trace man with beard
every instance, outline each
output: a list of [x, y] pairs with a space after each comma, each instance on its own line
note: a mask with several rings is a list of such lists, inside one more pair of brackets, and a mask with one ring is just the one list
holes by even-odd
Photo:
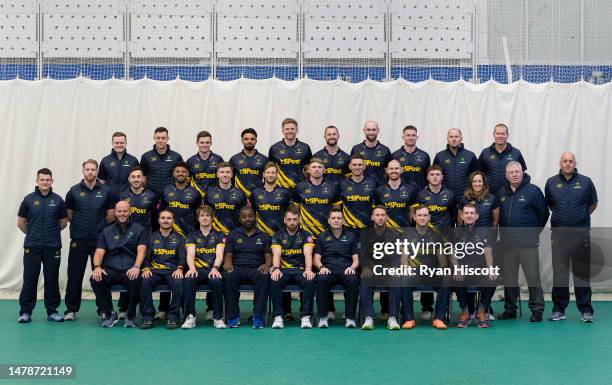
[[65, 298], [66, 309], [64, 318], [67, 322], [75, 320], [81, 305], [82, 283], [88, 259], [94, 255], [98, 238], [104, 227], [114, 220], [114, 208], [116, 199], [110, 188], [97, 180], [98, 162], [90, 158], [83, 163], [83, 178], [81, 182], [71, 187], [67, 194], [65, 199], [68, 217], [70, 224], [70, 234], [71, 240], [68, 258], [68, 277]]
[[389, 162], [386, 168], [386, 173], [388, 177], [388, 182], [384, 185], [378, 187], [376, 191], [375, 200], [375, 204], [381, 205], [385, 206], [388, 217], [385, 225], [399, 233], [403, 227], [409, 227], [411, 224], [411, 218], [413, 218], [414, 206], [416, 201], [417, 193], [415, 185], [403, 183], [401, 179], [401, 165], [399, 161], [394, 159]]
[[270, 277], [269, 272], [272, 264], [271, 245], [271, 238], [255, 226], [255, 214], [251, 208], [243, 207], [239, 213], [240, 227], [231, 231], [226, 238], [224, 254], [224, 270], [225, 296], [227, 304], [227, 311], [228, 327], [233, 328], [238, 327], [240, 323], [239, 299], [240, 295], [239, 288], [241, 284], [249, 284], [254, 285], [254, 301], [253, 328], [263, 328], [266, 309], [270, 286]]
[[98, 175], [100, 182], [109, 186], [115, 195], [119, 195], [121, 191], [125, 190], [128, 186], [128, 175], [130, 170], [135, 166], [139, 165], [138, 159], [126, 151], [126, 147], [127, 143], [126, 134], [122, 132], [115, 132], [112, 136], [112, 147], [111, 154], [107, 155], [101, 160]]
[[379, 186], [385, 183], [384, 176], [384, 170], [388, 163], [392, 158], [391, 152], [389, 148], [378, 141], [378, 137], [380, 130], [377, 121], [367, 120], [364, 125], [363, 130], [366, 139], [363, 142], [354, 146], [351, 151], [351, 155], [358, 153], [363, 156], [365, 160], [366, 169], [364, 173], [365, 177], [374, 179]]
[[262, 185], [263, 169], [269, 158], [258, 152], [255, 148], [257, 141], [257, 132], [252, 128], [247, 128], [241, 132], [241, 139], [243, 146], [243, 150], [239, 153], [231, 157], [229, 161], [234, 175], [234, 185], [238, 188], [249, 198], [252, 190]]
[[403, 183], [410, 183], [414, 185], [418, 191], [426, 186], [426, 171], [430, 164], [430, 158], [428, 154], [421, 149], [417, 148], [416, 144], [419, 137], [417, 128], [411, 125], [404, 127], [402, 137], [405, 144], [392, 154], [393, 158], [399, 161], [401, 166], [402, 172], [401, 177]]
[[195, 221], [195, 209], [201, 205], [201, 197], [197, 190], [189, 185], [189, 169], [187, 164], [183, 162], [176, 162], [173, 168], [174, 185], [164, 188], [161, 204], [161, 209], [167, 209], [174, 213], [174, 223], [173, 228], [180, 234], [186, 237], [194, 229]]
[[349, 162], [349, 156], [347, 153], [340, 149], [338, 145], [339, 135], [338, 129], [334, 126], [331, 125], [325, 128], [324, 137], [326, 144], [323, 148], [313, 155], [313, 157], [321, 159], [325, 168], [324, 176], [326, 180], [336, 182], [342, 181], [349, 172], [348, 166]]
[[130, 220], [138, 223], [144, 227], [147, 231], [151, 231], [152, 224], [151, 223], [152, 219], [156, 217], [155, 212], [157, 208], [158, 200], [157, 196], [150, 190], [145, 188], [145, 184], [146, 178], [140, 166], [136, 166], [131, 169], [128, 177], [129, 187], [119, 194], [119, 199], [130, 203]]

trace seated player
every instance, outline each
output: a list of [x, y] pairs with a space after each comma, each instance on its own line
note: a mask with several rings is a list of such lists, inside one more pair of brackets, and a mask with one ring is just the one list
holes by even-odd
[[[432, 244], [438, 244], [442, 245], [442, 238], [430, 225], [430, 216], [428, 207], [420, 204], [415, 210], [414, 218], [416, 227], [406, 229], [403, 236], [408, 242], [413, 244], [430, 245], [429, 247], [422, 246], [417, 255], [410, 256], [412, 259], [411, 264], [415, 265], [419, 273], [421, 264], [431, 268], [443, 268], [448, 265], [446, 256], [441, 252], [440, 248], [433, 247]], [[432, 288], [437, 294], [435, 302], [434, 315], [432, 326], [437, 329], [443, 330], [447, 329], [446, 323], [450, 293], [450, 289], [445, 281], [443, 277], [435, 276], [431, 278], [422, 275], [409, 280], [408, 284], [401, 288], [401, 294], [400, 298], [403, 303], [403, 329], [413, 329], [416, 325], [414, 318], [413, 301], [413, 291], [416, 286]]]
[[319, 319], [318, 328], [328, 328], [328, 310], [329, 302], [328, 297], [333, 286], [339, 284], [345, 288], [345, 314], [346, 318], [345, 325], [348, 329], [356, 327], [355, 317], [359, 290], [359, 278], [355, 273], [359, 266], [358, 251], [358, 240], [355, 233], [343, 227], [344, 221], [341, 208], [332, 207], [329, 212], [328, 219], [330, 229], [324, 231], [316, 238], [314, 254], [314, 265], [319, 271], [316, 291]]
[[215, 328], [221, 329], [226, 327], [223, 318], [223, 284], [220, 270], [223, 258], [224, 246], [224, 234], [212, 229], [213, 209], [209, 206], [203, 205], [196, 209], [196, 216], [200, 226], [189, 234], [186, 244], [186, 259], [188, 270], [185, 275], [183, 288], [185, 321], [181, 327], [186, 330], [196, 327], [196, 293], [198, 285], [203, 284], [209, 285], [212, 291], [206, 295], [212, 297], [213, 319], [213, 324]]
[[[475, 227], [479, 216], [477, 208], [473, 203], [467, 203], [459, 213], [461, 217], [463, 225], [456, 230], [455, 241], [458, 242], [482, 243], [484, 247], [484, 253], [466, 256], [462, 258], [455, 257], [451, 258], [453, 265], [465, 265], [476, 268], [493, 267], [493, 255], [489, 240], [490, 236], [488, 232], [488, 228]], [[461, 311], [460, 319], [457, 325], [458, 328], [464, 328], [469, 325], [470, 317], [468, 310], [468, 303], [469, 299], [468, 288], [476, 286], [480, 290], [481, 297], [475, 320], [480, 328], [488, 328], [489, 324], [488, 310], [496, 287], [495, 281], [496, 276], [491, 274], [487, 277], [490, 282], [486, 282], [484, 277], [455, 277], [466, 285], [458, 288], [457, 293]]]
[[115, 207], [115, 222], [105, 228], [100, 236], [93, 259], [93, 270], [90, 280], [92, 288], [96, 296], [96, 305], [103, 315], [101, 325], [103, 327], [113, 327], [119, 318], [113, 309], [111, 290], [111, 285], [122, 284], [128, 290], [126, 299], [127, 305], [124, 327], [130, 328], [135, 326], [136, 307], [140, 293], [140, 269], [145, 257], [148, 242], [146, 230], [139, 224], [130, 220], [130, 204], [125, 201], [119, 201]]
[[315, 292], [315, 275], [312, 270], [312, 263], [313, 241], [311, 236], [299, 226], [299, 209], [292, 205], [285, 213], [283, 221], [286, 226], [275, 233], [272, 239], [272, 245], [273, 265], [271, 269], [271, 293], [273, 304], [274, 321], [271, 328], [284, 328], [283, 315], [285, 311], [283, 305], [283, 289], [286, 284], [296, 284], [303, 290], [301, 312], [301, 328], [311, 328], [312, 309]]
[[144, 269], [142, 271], [141, 298], [141, 308], [142, 318], [141, 329], [151, 329], [154, 325], [155, 309], [153, 303], [152, 293], [157, 285], [168, 285], [171, 292], [171, 298], [168, 311], [167, 329], [177, 329], [180, 317], [183, 283], [183, 273], [186, 260], [185, 239], [173, 229], [173, 213], [168, 210], [162, 210], [159, 214], [159, 229], [151, 234], [149, 240], [150, 247]]
[[239, 299], [240, 295], [239, 289], [241, 284], [254, 285], [254, 301], [253, 328], [263, 328], [264, 324], [263, 319], [266, 309], [270, 285], [270, 277], [269, 272], [272, 260], [270, 245], [271, 241], [270, 237], [255, 226], [255, 213], [250, 207], [243, 207], [239, 213], [240, 226], [229, 233], [226, 239], [226, 244], [224, 252], [224, 268], [225, 272], [223, 276], [227, 309], [228, 327], [233, 328], [238, 327], [240, 323]]

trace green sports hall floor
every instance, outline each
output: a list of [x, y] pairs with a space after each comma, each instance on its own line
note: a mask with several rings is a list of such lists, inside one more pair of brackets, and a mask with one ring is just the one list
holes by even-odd
[[[554, 323], [546, 321], [536, 325], [528, 322], [528, 314], [524, 313], [522, 319], [493, 322], [488, 331], [472, 327], [467, 330], [451, 329], [444, 331], [435, 330], [426, 322], [421, 322], [411, 331], [389, 332], [381, 322], [370, 332], [345, 328], [338, 320], [327, 330], [301, 330], [296, 322], [290, 323], [282, 330], [253, 330], [246, 322], [237, 329], [214, 330], [210, 324], [202, 322], [193, 330], [166, 330], [160, 322], [153, 330], [125, 329], [118, 324], [112, 330], [98, 327], [94, 302], [85, 300], [77, 322], [58, 324], [46, 322], [42, 302], [37, 304], [32, 324], [16, 324], [18, 305], [16, 301], [4, 300], [0, 303], [0, 364], [28, 363], [33, 364], [67, 363], [76, 364], [77, 379], [70, 380], [0, 380], [0, 383], [29, 384], [311, 384], [489, 384], [612, 384], [612, 302], [594, 302], [596, 321], [591, 325], [581, 323], [573, 303], [568, 308], [566, 321]], [[250, 307], [248, 301], [242, 301], [243, 312]], [[494, 302], [495, 311], [501, 311], [501, 302]], [[340, 301], [336, 309], [344, 309]], [[547, 303], [547, 315], [552, 307]], [[198, 310], [204, 305], [199, 300]]]

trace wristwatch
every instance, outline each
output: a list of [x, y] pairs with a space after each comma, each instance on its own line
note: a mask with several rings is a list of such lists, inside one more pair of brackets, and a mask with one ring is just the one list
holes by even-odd
[[269, 270], [269, 273], [271, 273], [277, 269], [278, 269], [277, 267], [273, 266], [271, 266]]

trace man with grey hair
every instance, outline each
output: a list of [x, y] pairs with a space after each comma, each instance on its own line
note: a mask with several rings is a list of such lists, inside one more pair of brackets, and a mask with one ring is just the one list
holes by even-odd
[[384, 170], [388, 163], [393, 158], [389, 148], [378, 141], [378, 137], [380, 130], [378, 123], [372, 120], [369, 120], [364, 123], [363, 131], [365, 138], [363, 142], [353, 146], [350, 155], [359, 154], [364, 157], [366, 169], [363, 175], [367, 178], [371, 178], [375, 180], [378, 186], [385, 184]]
[[549, 215], [544, 196], [540, 188], [530, 182], [530, 177], [523, 173], [522, 166], [518, 161], [511, 161], [506, 166], [507, 185], [499, 191], [495, 198], [500, 209], [500, 219], [501, 253], [504, 282], [505, 310], [497, 319], [509, 319], [516, 318], [517, 302], [519, 294], [518, 281], [519, 265], [522, 267], [529, 289], [529, 309], [533, 312], [529, 322], [541, 322], [544, 309], [544, 301], [540, 275], [538, 246], [539, 242], [539, 234], [546, 223]]
[[551, 236], [552, 250], [553, 284], [552, 296], [553, 308], [549, 321], [559, 321], [565, 319], [565, 310], [569, 303], [569, 266], [571, 261], [577, 307], [581, 315], [582, 322], [593, 323], [593, 308], [591, 304], [590, 271], [590, 216], [596, 208], [598, 202], [596, 189], [590, 178], [578, 173], [576, 167], [577, 163], [575, 155], [570, 152], [564, 152], [561, 156], [559, 163], [560, 169], [559, 173], [549, 178], [545, 187], [546, 202], [552, 213], [551, 220], [552, 232]]
[[457, 198], [463, 196], [465, 190], [467, 186], [467, 182], [470, 174], [479, 169], [479, 165], [476, 155], [471, 151], [465, 149], [462, 140], [462, 134], [460, 129], [456, 128], [450, 128], [447, 134], [447, 148], [437, 153], [434, 159], [433, 163], [442, 167], [443, 173], [443, 186], [451, 190]]

